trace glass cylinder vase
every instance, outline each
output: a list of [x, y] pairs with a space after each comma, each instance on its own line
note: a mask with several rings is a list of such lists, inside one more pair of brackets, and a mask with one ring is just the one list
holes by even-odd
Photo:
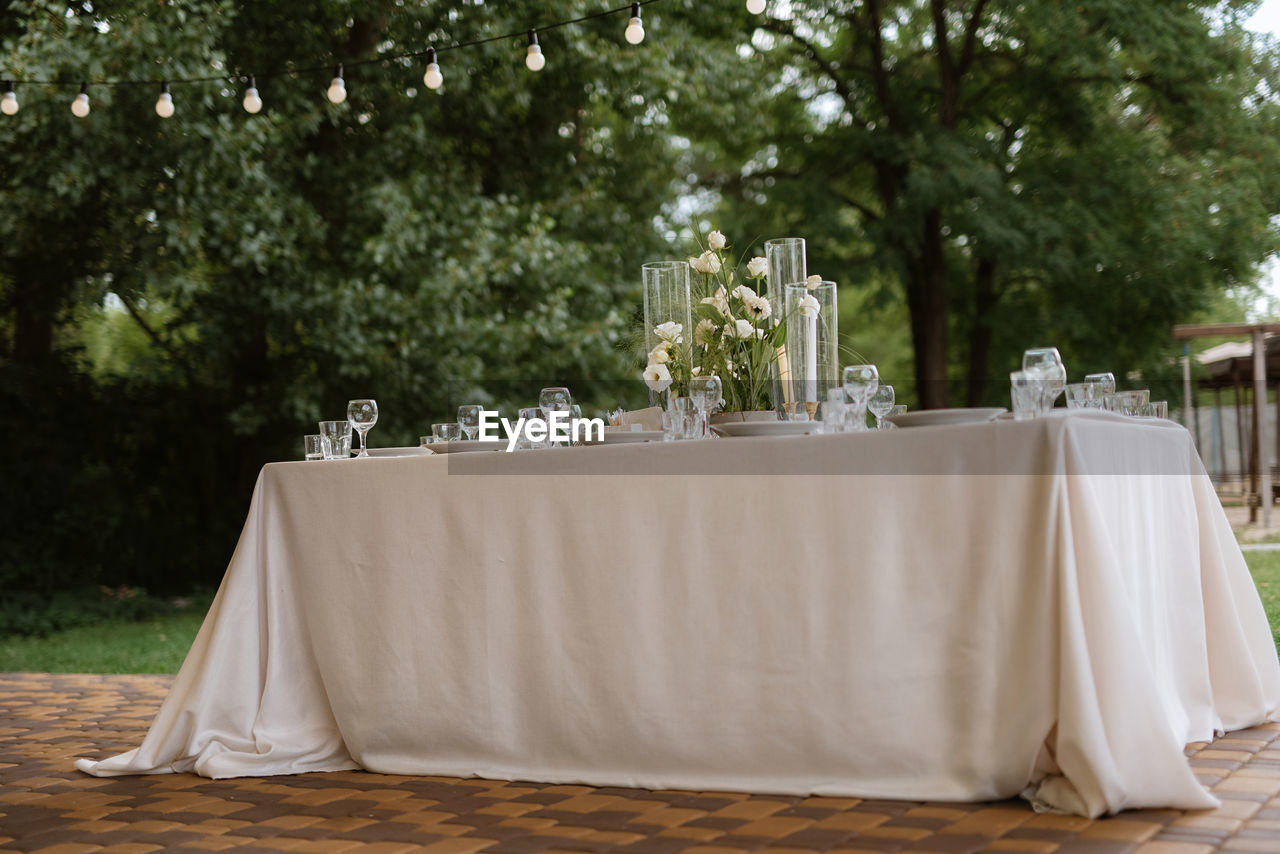
[[789, 370], [785, 380], [783, 417], [794, 418], [798, 413], [810, 420], [815, 418], [819, 403], [824, 400], [828, 389], [839, 386], [838, 326], [835, 282], [824, 281], [817, 283], [788, 284], [785, 289], [785, 320], [787, 327], [783, 358]]
[[[645, 343], [646, 353], [651, 352], [661, 340], [671, 340], [685, 355], [690, 351], [693, 331], [691, 319], [690, 268], [686, 261], [662, 261], [645, 263], [642, 268], [643, 286], [643, 307]], [[679, 325], [678, 335], [671, 331], [672, 327], [662, 327], [670, 322]], [[650, 405], [658, 404], [658, 395], [650, 391]]]
[[[766, 295], [775, 308], [773, 314], [775, 324], [785, 316], [786, 296], [786, 285], [803, 283], [807, 278], [807, 265], [805, 240], [801, 238], [779, 238], [765, 241], [765, 256], [768, 266]], [[789, 358], [785, 347], [779, 347], [771, 367], [771, 397], [775, 411], [784, 414], [788, 411], [794, 412], [796, 400], [791, 395], [794, 385]]]

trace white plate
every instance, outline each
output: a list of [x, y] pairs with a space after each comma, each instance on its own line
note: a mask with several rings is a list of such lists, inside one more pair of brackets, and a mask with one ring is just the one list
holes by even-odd
[[368, 448], [368, 454], [372, 457], [396, 457], [422, 455], [429, 455], [432, 453], [428, 448], [422, 447], [395, 447], [391, 448]]
[[821, 432], [821, 422], [753, 421], [744, 422], [724, 422], [713, 425], [713, 429], [724, 437], [746, 437], [779, 436], [816, 434]]
[[455, 453], [493, 451], [505, 451], [508, 443], [503, 440], [462, 440], [453, 442], [434, 442], [425, 446], [436, 453]]
[[1001, 407], [992, 407], [988, 408], [966, 408], [927, 410], [922, 410], [887, 416], [886, 419], [901, 428], [991, 421], [1007, 410]]
[[603, 434], [603, 442], [591, 441], [583, 444], [612, 444], [663, 441], [664, 435], [663, 431], [645, 431], [611, 430], [606, 429]]

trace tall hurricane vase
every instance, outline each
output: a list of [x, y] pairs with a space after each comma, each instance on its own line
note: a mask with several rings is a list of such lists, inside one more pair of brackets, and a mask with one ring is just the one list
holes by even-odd
[[[807, 266], [805, 240], [801, 238], [781, 238], [765, 241], [765, 256], [768, 266], [766, 295], [774, 307], [773, 316], [777, 323], [784, 317], [785, 289], [787, 285], [804, 283], [807, 278]], [[779, 347], [776, 358], [771, 365], [771, 396], [775, 410], [784, 415], [789, 411], [794, 413], [796, 400], [791, 395], [794, 385], [789, 357], [785, 347]]]
[[782, 391], [785, 401], [782, 407], [784, 417], [791, 418], [801, 415], [814, 420], [820, 402], [826, 398], [827, 390], [839, 385], [838, 327], [835, 282], [823, 281], [815, 284], [790, 284], [786, 286], [785, 315], [787, 326], [784, 350], [785, 362], [789, 370]]
[[[677, 346], [687, 351], [692, 345], [693, 328], [691, 318], [690, 267], [686, 261], [647, 262], [642, 268], [643, 282], [643, 305], [646, 352], [651, 352], [660, 340], [654, 329], [665, 322], [674, 322], [682, 326], [682, 339]], [[658, 404], [658, 394], [650, 391], [650, 405]]]

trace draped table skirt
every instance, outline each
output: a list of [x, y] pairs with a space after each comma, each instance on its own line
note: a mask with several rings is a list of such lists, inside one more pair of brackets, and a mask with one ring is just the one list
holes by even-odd
[[637, 787], [969, 801], [1024, 795], [1039, 806], [1093, 816], [1129, 808], [1206, 808], [1217, 802], [1192, 776], [1183, 745], [1274, 718], [1280, 703], [1280, 664], [1262, 606], [1229, 525], [1186, 431], [1172, 422], [1065, 411], [1046, 418], [821, 436], [740, 439], [266, 465], [260, 474], [244, 529], [220, 590], [172, 690], [139, 748], [79, 768], [97, 776], [188, 771], [215, 778], [347, 769]]

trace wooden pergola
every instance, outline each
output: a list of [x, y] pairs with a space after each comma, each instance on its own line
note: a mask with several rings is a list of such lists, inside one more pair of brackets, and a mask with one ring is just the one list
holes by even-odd
[[[1174, 339], [1188, 341], [1194, 338], [1248, 336], [1252, 341], [1251, 355], [1227, 361], [1224, 369], [1207, 379], [1207, 387], [1246, 386], [1246, 377], [1252, 380], [1253, 393], [1250, 477], [1250, 490], [1257, 500], [1251, 503], [1250, 521], [1257, 522], [1257, 508], [1261, 507], [1263, 527], [1270, 527], [1272, 491], [1270, 466], [1262, 464], [1262, 449], [1268, 447], [1265, 438], [1266, 424], [1263, 414], [1270, 378], [1280, 378], [1280, 346], [1274, 354], [1268, 354], [1266, 334], [1280, 333], [1280, 322], [1253, 324], [1208, 324], [1175, 326], [1173, 332]], [[1183, 421], [1188, 430], [1194, 430], [1191, 420], [1194, 416], [1189, 347], [1184, 345], [1183, 369], [1184, 389]]]

